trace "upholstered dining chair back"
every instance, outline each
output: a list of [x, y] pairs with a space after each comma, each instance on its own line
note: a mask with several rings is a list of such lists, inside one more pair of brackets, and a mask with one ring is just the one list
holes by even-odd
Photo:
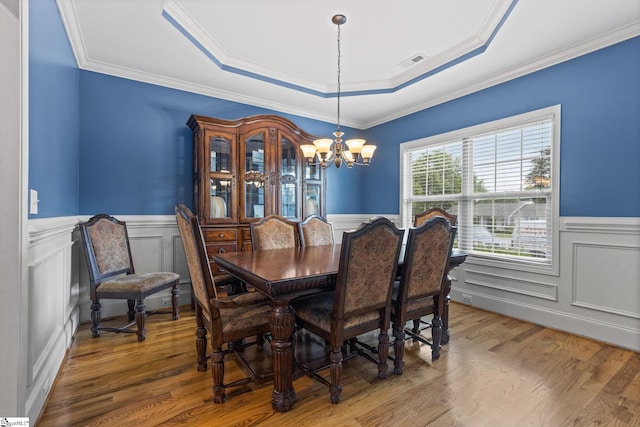
[[[221, 403], [225, 400], [227, 388], [243, 385], [252, 382], [259, 383], [271, 377], [273, 372], [264, 373], [259, 376], [253, 369], [249, 369], [249, 376], [229, 383], [224, 383], [224, 356], [230, 352], [235, 353], [245, 366], [249, 366], [242, 353], [246, 347], [257, 344], [260, 349], [265, 342], [263, 336], [270, 331], [269, 315], [271, 311], [271, 304], [263, 295], [256, 292], [248, 292], [231, 296], [218, 295], [214, 278], [212, 274], [207, 254], [205, 241], [197, 217], [183, 204], [176, 206], [176, 217], [184, 248], [195, 297], [197, 366], [199, 371], [206, 371], [208, 358], [211, 360], [213, 385], [214, 403]], [[209, 332], [212, 351], [211, 357], [207, 358], [207, 332]], [[257, 337], [252, 341], [246, 339], [253, 336]]]
[[[340, 263], [336, 285], [336, 296], [334, 300], [334, 312], [339, 323], [349, 317], [378, 310], [384, 311], [390, 301], [394, 275], [396, 271], [403, 234], [388, 218], [378, 217], [369, 222], [352, 232], [343, 233]], [[387, 314], [381, 311], [381, 318]]]
[[405, 330], [405, 325], [408, 320], [418, 319], [422, 316], [433, 313], [432, 332], [433, 337], [432, 346], [432, 357], [436, 360], [439, 356], [440, 342], [442, 334], [442, 317], [444, 300], [444, 280], [456, 230], [444, 217], [436, 216], [418, 226], [409, 230], [402, 270], [397, 293], [394, 291], [392, 314], [394, 333], [396, 340], [394, 344], [395, 359], [394, 370], [396, 374], [401, 374], [403, 361]]
[[400, 300], [406, 299], [411, 300], [439, 293], [446, 268], [455, 230], [448, 221], [444, 221], [439, 217], [434, 217], [420, 226], [409, 230], [404, 262], [403, 273], [401, 277], [401, 285], [399, 289], [399, 296]]
[[[343, 358], [342, 348], [347, 340], [354, 351], [351, 355], [359, 354], [378, 365], [378, 378], [386, 378], [389, 343], [388, 330], [390, 326], [390, 305], [394, 278], [397, 268], [403, 233], [389, 219], [379, 217], [361, 225], [357, 230], [343, 233], [339, 267], [336, 280], [335, 293], [316, 294], [293, 302], [298, 326], [307, 329], [323, 338], [331, 346], [330, 363], [330, 381], [326, 380], [313, 369], [300, 363], [301, 369], [330, 387], [330, 399], [332, 403], [340, 402], [342, 362]], [[357, 336], [373, 330], [378, 330], [377, 360], [368, 353], [357, 351]]]
[[457, 215], [451, 214], [442, 208], [434, 207], [415, 215], [414, 220], [414, 227], [418, 226], [432, 218], [440, 216], [448, 220], [452, 226], [456, 226], [457, 219]]
[[309, 216], [298, 224], [301, 246], [312, 246], [333, 245], [334, 241], [333, 228], [331, 223], [321, 216], [313, 214]]
[[[148, 314], [169, 313], [165, 311], [147, 311], [144, 302], [147, 296], [172, 287], [172, 314], [174, 320], [178, 318], [179, 275], [173, 272], [159, 272], [136, 274], [132, 258], [126, 223], [106, 214], [99, 214], [79, 224], [80, 231], [89, 272], [92, 327], [93, 338], [98, 337], [101, 330], [116, 332], [136, 333], [139, 341], [146, 339], [145, 320]], [[101, 299], [127, 299], [129, 324], [117, 328], [101, 326]], [[134, 322], [138, 329], [130, 329]]]
[[203, 239], [202, 232], [198, 222], [197, 218], [186, 206], [181, 204], [176, 209], [176, 218], [186, 257], [195, 302], [200, 306], [206, 316], [211, 319], [211, 309], [210, 300], [218, 297], [216, 288], [208, 259], [202, 259], [204, 255], [200, 249], [197, 241]]
[[300, 246], [297, 222], [291, 221], [279, 215], [270, 215], [256, 222], [250, 224], [250, 230], [253, 250], [278, 249], [296, 247]]

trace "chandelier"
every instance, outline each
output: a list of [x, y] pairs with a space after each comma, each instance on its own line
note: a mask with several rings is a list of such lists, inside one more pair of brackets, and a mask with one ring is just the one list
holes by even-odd
[[[314, 165], [320, 164], [323, 169], [332, 164], [339, 168], [343, 162], [350, 168], [354, 165], [363, 165], [368, 166], [375, 150], [377, 146], [371, 145], [366, 145], [365, 139], [353, 139], [347, 140], [344, 144], [342, 138], [344, 134], [340, 129], [340, 104], [341, 84], [340, 80], [341, 72], [340, 61], [341, 57], [340, 42], [340, 26], [346, 22], [346, 16], [340, 14], [332, 16], [332, 22], [338, 27], [337, 46], [337, 77], [337, 127], [333, 139], [328, 138], [316, 139], [312, 144], [301, 145], [303, 155], [309, 164]], [[313, 162], [317, 158], [320, 162]]]

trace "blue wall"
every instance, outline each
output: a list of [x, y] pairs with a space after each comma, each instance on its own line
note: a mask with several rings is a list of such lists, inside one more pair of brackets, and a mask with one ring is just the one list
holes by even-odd
[[[192, 132], [186, 125], [189, 115], [195, 114], [226, 119], [234, 119], [259, 114], [279, 114], [291, 120], [308, 133], [329, 136], [335, 130], [333, 124], [186, 92], [81, 70], [80, 77], [81, 110], [80, 115], [80, 214], [87, 215], [105, 212], [115, 215], [128, 215], [174, 214], [175, 204], [183, 202], [192, 207]], [[329, 190], [327, 197], [327, 213], [356, 213], [362, 210], [363, 198], [352, 197], [357, 192], [361, 171], [332, 170], [327, 173], [328, 188], [343, 187], [348, 195], [347, 202], [334, 191]], [[351, 137], [358, 133], [351, 129], [344, 129]]]
[[386, 149], [385, 162], [375, 162], [376, 172], [367, 181], [376, 191], [376, 197], [366, 198], [364, 213], [399, 213], [399, 179], [398, 172], [400, 143], [430, 136], [558, 104], [562, 106], [560, 177], [560, 216], [624, 217], [640, 217], [640, 117], [640, 36], [610, 47], [470, 95], [413, 114], [367, 130], [368, 139], [375, 140]]
[[54, 0], [31, 0], [29, 15], [29, 188], [37, 190], [40, 202], [38, 215], [30, 215], [31, 218], [77, 215], [79, 206], [79, 159], [79, 72]]
[[[311, 134], [330, 136], [334, 129], [333, 124], [204, 96], [77, 69], [54, 0], [31, 0], [30, 5], [30, 132], [29, 187], [38, 190], [41, 203], [38, 218], [105, 212], [113, 214], [173, 214], [175, 204], [181, 202], [192, 205], [191, 132], [185, 124], [191, 114], [233, 119], [256, 114], [281, 114]], [[393, 121], [367, 130], [363, 136], [378, 147], [371, 166], [366, 168], [327, 170], [327, 213], [332, 214], [394, 214], [399, 212], [399, 144], [405, 142], [557, 104], [562, 104], [560, 213], [564, 216], [640, 216], [640, 173], [637, 166], [640, 154], [640, 38], [636, 38], [573, 60]], [[361, 136], [363, 132], [344, 128], [347, 137]]]

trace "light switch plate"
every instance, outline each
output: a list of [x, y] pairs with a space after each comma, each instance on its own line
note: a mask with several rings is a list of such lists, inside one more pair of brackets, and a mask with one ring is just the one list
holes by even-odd
[[32, 214], [38, 214], [38, 201], [39, 203], [38, 196], [38, 192], [35, 190], [31, 189], [30, 192], [30, 206], [29, 213]]

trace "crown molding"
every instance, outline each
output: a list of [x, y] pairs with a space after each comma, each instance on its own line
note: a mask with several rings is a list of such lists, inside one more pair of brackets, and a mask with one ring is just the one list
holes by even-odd
[[570, 48], [514, 69], [505, 72], [490, 79], [479, 80], [474, 83], [460, 87], [451, 91], [447, 95], [431, 99], [428, 101], [380, 118], [376, 120], [362, 124], [363, 129], [367, 129], [444, 103], [506, 82], [576, 58], [613, 45], [630, 39], [640, 35], [640, 21], [621, 28], [601, 36], [576, 45]]

